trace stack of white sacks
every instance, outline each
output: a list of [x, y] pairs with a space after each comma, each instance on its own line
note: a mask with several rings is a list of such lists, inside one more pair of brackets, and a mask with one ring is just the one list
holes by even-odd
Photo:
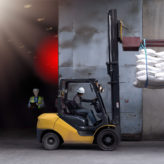
[[135, 84], [133, 85], [139, 88], [151, 88], [153, 89], [164, 88], [164, 52], [157, 52], [151, 49], [146, 49], [147, 53], [147, 57], [146, 57], [144, 48], [143, 50], [142, 48], [136, 56], [137, 60], [136, 61], [136, 81], [132, 84]]

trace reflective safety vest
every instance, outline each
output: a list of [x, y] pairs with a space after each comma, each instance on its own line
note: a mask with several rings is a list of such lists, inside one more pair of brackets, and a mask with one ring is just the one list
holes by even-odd
[[39, 96], [38, 95], [37, 100], [36, 102], [36, 97], [32, 96], [31, 98], [30, 96], [30, 103], [38, 103], [38, 108], [42, 108], [40, 107], [44, 106], [44, 104], [43, 97]]

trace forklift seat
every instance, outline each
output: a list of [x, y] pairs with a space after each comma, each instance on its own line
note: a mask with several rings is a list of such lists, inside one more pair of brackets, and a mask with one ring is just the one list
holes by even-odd
[[69, 100], [67, 100], [66, 99], [65, 104], [69, 110], [71, 114], [74, 114], [75, 108], [76, 110], [76, 105], [73, 101]]
[[69, 111], [69, 113], [64, 109], [61, 110], [64, 111], [59, 113], [60, 118], [61, 118], [65, 121], [71, 125], [75, 127], [86, 126], [88, 125], [88, 120], [86, 119], [86, 115], [80, 114], [82, 115], [76, 114], [75, 110], [76, 112], [75, 108], [76, 110], [76, 104], [74, 104], [74, 102], [70, 100], [66, 100], [68, 101], [63, 102], [68, 109]]
[[85, 118], [87, 118], [87, 113], [76, 113], [77, 106], [74, 101], [70, 100], [67, 100], [65, 103], [65, 104], [69, 110], [71, 114], [81, 116]]
[[75, 115], [69, 115], [71, 114], [67, 115], [69, 114], [64, 114], [59, 117], [62, 119], [73, 127], [78, 130], [78, 134], [79, 133], [82, 135], [87, 135], [85, 134], [89, 135], [92, 134], [92, 136], [95, 131], [100, 125], [94, 126], [88, 126], [88, 120], [83, 118], [83, 117]]

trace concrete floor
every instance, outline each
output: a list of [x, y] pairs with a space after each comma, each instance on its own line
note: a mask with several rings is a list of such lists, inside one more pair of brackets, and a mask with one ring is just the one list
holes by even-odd
[[0, 164], [4, 163], [9, 164], [55, 164], [59, 163], [64, 164], [121, 164], [148, 164], [146, 163], [153, 164], [164, 164], [164, 141], [158, 141], [126, 142], [122, 142], [120, 146], [116, 151], [108, 152], [104, 152], [100, 150], [94, 145], [63, 145], [59, 150], [53, 151], [49, 151], [43, 150], [41, 146], [37, 142], [34, 138], [13, 137], [13, 139], [8, 139], [5, 137], [0, 137]]

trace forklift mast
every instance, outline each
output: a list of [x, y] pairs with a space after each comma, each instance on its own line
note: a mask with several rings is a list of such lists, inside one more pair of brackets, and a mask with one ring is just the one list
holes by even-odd
[[139, 37], [122, 37], [122, 29], [123, 23], [122, 25], [121, 21], [117, 20], [117, 10], [115, 9], [111, 9], [113, 10], [109, 10], [108, 15], [108, 45], [109, 57], [109, 61], [107, 64], [107, 71], [109, 75], [111, 80], [109, 83], [111, 86], [111, 95], [112, 115], [112, 119], [113, 123], [120, 125], [120, 96], [119, 73], [119, 61], [118, 46], [118, 42], [121, 42], [124, 51], [138, 51], [140, 46], [140, 45], [144, 43], [145, 40], [146, 44], [146, 47], [164, 47], [164, 40], [160, 40], [158, 39], [154, 40], [144, 39], [144, 40]]
[[111, 96], [112, 114], [112, 119], [113, 123], [120, 125], [120, 94], [119, 87], [120, 89], [119, 82], [119, 63], [118, 50], [119, 32], [119, 26], [117, 26], [121, 23], [117, 20], [117, 12], [115, 9], [108, 11], [108, 43], [109, 57], [109, 61], [107, 64], [107, 71], [109, 75], [111, 80], [109, 83], [111, 86]]

